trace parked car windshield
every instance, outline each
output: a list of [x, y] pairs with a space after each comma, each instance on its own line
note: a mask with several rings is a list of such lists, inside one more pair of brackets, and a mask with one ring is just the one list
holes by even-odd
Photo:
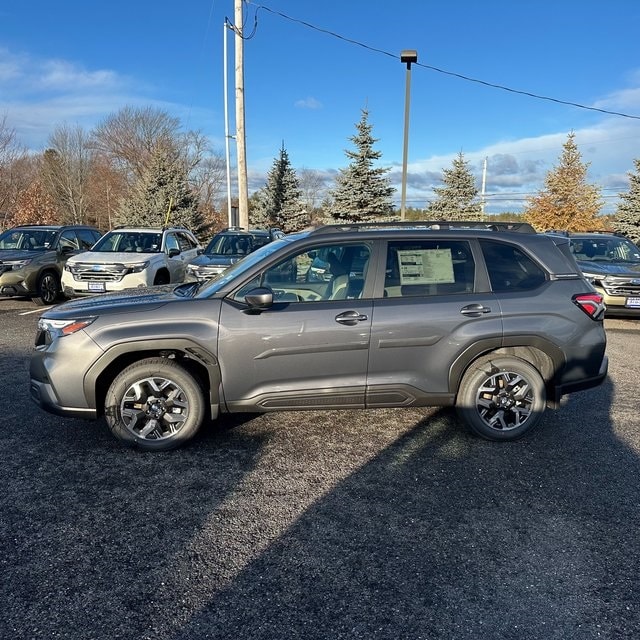
[[0, 235], [0, 250], [16, 250], [39, 251], [45, 251], [51, 249], [53, 246], [58, 232], [50, 229], [12, 229], [6, 231]]
[[203, 286], [194, 292], [198, 298], [207, 298], [213, 295], [225, 287], [228, 282], [237, 278], [241, 278], [244, 272], [250, 270], [253, 266], [281, 248], [285, 244], [292, 241], [296, 236], [291, 235], [263, 246], [251, 253], [244, 259], [234, 264], [224, 271], [224, 273], [212, 280], [207, 281]]
[[91, 250], [93, 252], [116, 252], [139, 253], [157, 253], [161, 251], [162, 235], [160, 232], [129, 231], [111, 231], [106, 234], [95, 244]]
[[246, 235], [222, 233], [214, 236], [205, 249], [204, 253], [207, 255], [244, 255], [250, 253], [252, 249], [252, 238]]
[[582, 237], [576, 236], [571, 239], [571, 249], [576, 259], [580, 261], [596, 261], [619, 262], [640, 263], [640, 249], [629, 240], [625, 238], [607, 237]]

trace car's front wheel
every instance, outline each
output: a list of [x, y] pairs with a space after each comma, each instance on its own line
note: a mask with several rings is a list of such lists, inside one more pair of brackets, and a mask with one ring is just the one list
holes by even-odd
[[164, 358], [147, 358], [129, 366], [116, 377], [108, 390], [105, 401], [105, 417], [111, 431], [119, 440], [128, 445], [151, 451], [164, 451], [176, 448], [194, 436], [205, 417], [205, 404], [202, 390], [197, 380], [175, 361]]
[[535, 367], [520, 358], [509, 356], [496, 356], [483, 359], [471, 365], [463, 377], [459, 390], [456, 406], [458, 414], [468, 425], [474, 433], [490, 440], [515, 440], [534, 429], [539, 423], [546, 408], [546, 391], [543, 378]]
[[50, 305], [55, 303], [59, 298], [61, 294], [61, 289], [59, 280], [57, 274], [52, 271], [46, 271], [39, 276], [36, 286], [36, 294], [33, 298], [33, 301], [39, 306]]

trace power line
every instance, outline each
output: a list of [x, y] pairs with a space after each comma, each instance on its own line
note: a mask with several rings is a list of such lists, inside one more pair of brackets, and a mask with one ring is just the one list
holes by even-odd
[[[603, 109], [522, 90], [517, 89], [475, 78], [422, 63], [416, 61], [415, 65], [433, 71], [492, 88], [537, 99], [597, 112], [631, 119], [640, 120], [640, 116]], [[254, 36], [257, 29], [258, 15], [259, 11], [263, 10], [316, 31], [333, 37], [376, 53], [384, 55], [398, 60], [399, 56], [385, 50], [377, 48], [339, 34], [330, 30], [322, 28], [307, 22], [290, 16], [265, 5], [257, 4], [249, 0], [244, 0], [245, 3], [254, 5], [256, 9], [254, 20], [254, 29], [247, 39]]]

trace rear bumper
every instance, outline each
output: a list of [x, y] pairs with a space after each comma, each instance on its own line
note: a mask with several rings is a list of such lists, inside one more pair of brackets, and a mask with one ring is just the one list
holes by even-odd
[[553, 402], [559, 402], [562, 396], [572, 393], [596, 387], [602, 384], [606, 378], [608, 373], [608, 358], [605, 354], [603, 357], [599, 372], [596, 376], [589, 378], [585, 378], [578, 380], [556, 385], [553, 389], [553, 397], [549, 399]]

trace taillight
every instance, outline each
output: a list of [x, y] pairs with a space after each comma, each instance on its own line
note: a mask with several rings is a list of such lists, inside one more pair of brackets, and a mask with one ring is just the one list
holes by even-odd
[[575, 294], [572, 299], [577, 306], [594, 320], [598, 320], [602, 318], [606, 309], [606, 307], [603, 301], [603, 296], [596, 293], [586, 293], [582, 294]]

